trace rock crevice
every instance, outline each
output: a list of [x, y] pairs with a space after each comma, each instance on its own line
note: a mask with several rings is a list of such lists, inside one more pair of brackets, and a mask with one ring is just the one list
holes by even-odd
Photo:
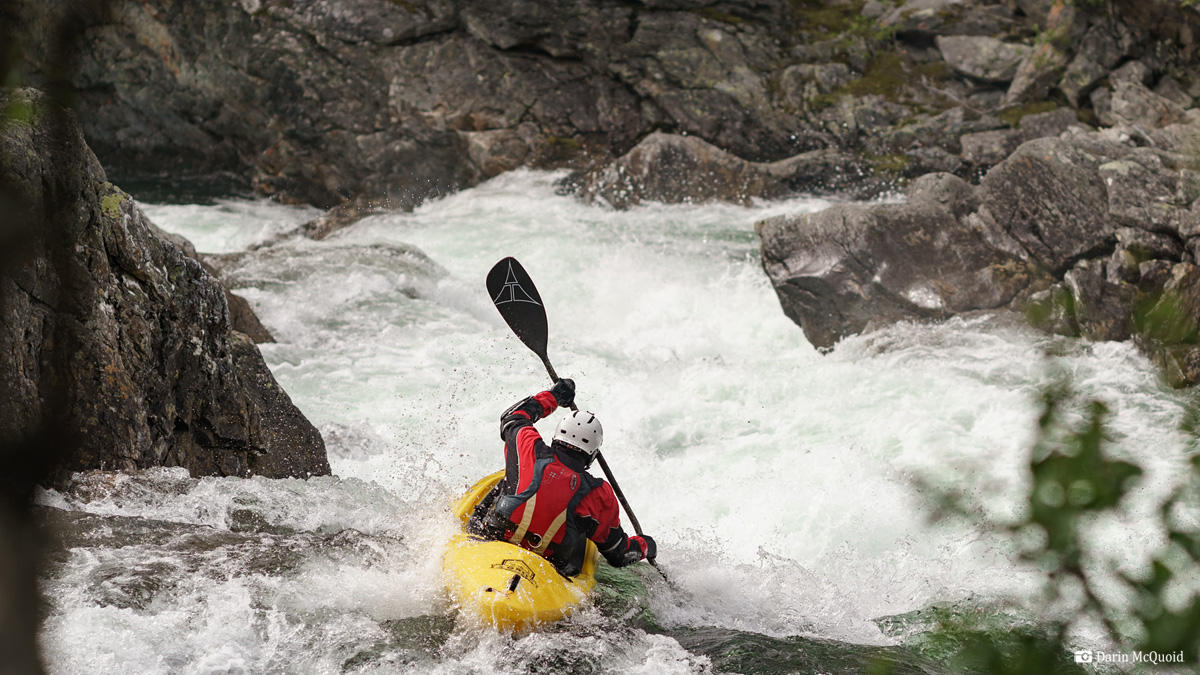
[[133, 470], [155, 466], [183, 466], [196, 475], [299, 477], [330, 473], [323, 440], [274, 380], [252, 340], [232, 329], [225, 289], [194, 257], [160, 235], [128, 195], [109, 183], [68, 112], [54, 109], [44, 97], [29, 90], [8, 90], [0, 99], [0, 108], [9, 109], [14, 101], [32, 112], [30, 120], [6, 120], [0, 130], [0, 180], [25, 213], [23, 243], [0, 270], [0, 380], [4, 380], [4, 400], [13, 402], [0, 409], [0, 442], [14, 444], [35, 436], [51, 420], [66, 427], [70, 449], [55, 462], [60, 480], [66, 473], [91, 469]]

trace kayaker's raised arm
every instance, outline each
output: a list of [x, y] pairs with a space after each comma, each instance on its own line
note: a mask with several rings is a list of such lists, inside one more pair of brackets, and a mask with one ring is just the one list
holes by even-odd
[[568, 406], [573, 403], [575, 387], [572, 379], [559, 379], [552, 388], [518, 402], [504, 412], [501, 417], [501, 438], [507, 444], [516, 445], [516, 438], [510, 439], [510, 434], [516, 434], [522, 428], [529, 427], [542, 418], [552, 413], [560, 406]]

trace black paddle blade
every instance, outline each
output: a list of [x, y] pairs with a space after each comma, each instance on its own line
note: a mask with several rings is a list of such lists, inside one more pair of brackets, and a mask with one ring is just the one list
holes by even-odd
[[487, 274], [486, 285], [494, 304], [508, 325], [525, 345], [545, 362], [548, 339], [548, 322], [541, 298], [531, 278], [515, 258], [507, 257], [497, 263]]

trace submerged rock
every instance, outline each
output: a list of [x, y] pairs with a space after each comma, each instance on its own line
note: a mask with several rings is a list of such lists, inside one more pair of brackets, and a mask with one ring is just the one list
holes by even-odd
[[28, 89], [5, 92], [0, 107], [19, 105], [31, 112], [25, 120], [8, 120], [0, 133], [0, 182], [11, 187], [21, 208], [27, 243], [0, 274], [0, 397], [8, 403], [0, 409], [0, 440], [11, 442], [34, 435], [46, 424], [62, 425], [71, 441], [53, 466], [60, 473], [102, 468], [128, 470], [157, 466], [182, 466], [195, 475], [298, 477], [330, 473], [322, 438], [276, 383], [251, 339], [232, 330], [224, 287], [185, 251], [158, 234], [129, 196], [108, 182], [71, 116]]

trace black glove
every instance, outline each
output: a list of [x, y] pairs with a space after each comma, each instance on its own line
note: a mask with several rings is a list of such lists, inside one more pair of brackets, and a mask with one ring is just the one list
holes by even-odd
[[556, 401], [559, 407], [569, 407], [574, 403], [575, 393], [575, 384], [572, 379], [564, 378], [556, 381], [550, 390]]
[[656, 559], [656, 544], [650, 536], [646, 535], [639, 535], [630, 538], [631, 541], [638, 543], [644, 554], [643, 559]]

